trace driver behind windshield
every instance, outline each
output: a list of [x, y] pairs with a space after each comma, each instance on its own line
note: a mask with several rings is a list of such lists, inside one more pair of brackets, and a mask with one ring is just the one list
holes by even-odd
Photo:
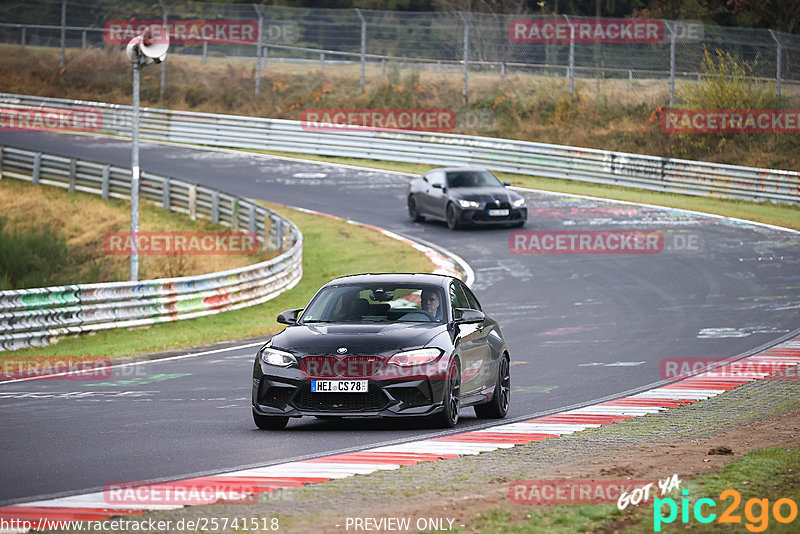
[[433, 288], [423, 289], [421, 296], [421, 306], [423, 310], [432, 316], [438, 321], [442, 321], [441, 299], [440, 299], [438, 290]]

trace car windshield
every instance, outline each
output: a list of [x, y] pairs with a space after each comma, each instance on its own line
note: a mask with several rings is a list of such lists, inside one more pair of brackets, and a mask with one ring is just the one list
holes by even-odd
[[441, 287], [427, 285], [347, 284], [323, 288], [312, 300], [308, 307], [304, 310], [301, 321], [303, 324], [316, 323], [363, 322], [442, 322], [444, 315], [444, 304]]
[[492, 188], [499, 187], [503, 187], [503, 184], [491, 173], [487, 171], [454, 171], [447, 173], [447, 187], [452, 188], [477, 187], [488, 187]]

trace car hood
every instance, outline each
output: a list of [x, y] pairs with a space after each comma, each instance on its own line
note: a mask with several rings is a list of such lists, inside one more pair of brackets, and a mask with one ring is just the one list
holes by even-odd
[[[367, 355], [373, 356], [390, 355], [404, 349], [423, 347], [436, 336], [446, 330], [446, 325], [437, 323], [319, 323], [315, 324], [292, 326], [272, 338], [272, 347], [285, 349], [299, 356], [308, 355], [340, 355], [344, 356]], [[346, 348], [348, 352], [341, 354], [336, 351], [342, 347]]]
[[482, 203], [487, 203], [496, 200], [511, 203], [515, 200], [522, 198], [519, 194], [506, 188], [472, 188], [467, 187], [463, 188], [451, 188], [447, 190], [453, 198], [474, 201]]

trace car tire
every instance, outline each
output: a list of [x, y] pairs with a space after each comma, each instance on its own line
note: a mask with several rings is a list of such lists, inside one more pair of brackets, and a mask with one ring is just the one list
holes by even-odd
[[460, 228], [460, 225], [458, 221], [457, 214], [455, 206], [451, 203], [452, 204], [448, 204], [446, 211], [446, 219], [447, 225], [450, 230], [456, 230]]
[[424, 221], [424, 217], [420, 214], [416, 199], [412, 196], [409, 195], [407, 205], [408, 203], [408, 210], [409, 216], [413, 222], [419, 222]]
[[473, 406], [477, 417], [483, 419], [499, 419], [507, 416], [510, 400], [510, 370], [509, 359], [504, 355], [498, 367], [497, 379], [492, 399], [487, 403]]
[[437, 426], [444, 428], [451, 428], [455, 427], [459, 420], [460, 396], [461, 374], [457, 362], [453, 359], [448, 367], [444, 386], [443, 401], [443, 411], [435, 415]]
[[288, 422], [289, 418], [288, 416], [267, 416], [259, 414], [253, 409], [253, 418], [257, 427], [262, 430], [279, 430], [285, 428]]

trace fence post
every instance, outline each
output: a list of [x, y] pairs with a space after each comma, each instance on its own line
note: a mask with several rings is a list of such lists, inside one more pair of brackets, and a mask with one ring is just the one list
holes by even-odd
[[38, 184], [40, 179], [41, 165], [42, 153], [38, 152], [34, 154], [33, 168], [32, 183], [36, 185]]
[[665, 24], [669, 29], [671, 34], [670, 41], [670, 100], [669, 104], [672, 108], [674, 104], [675, 76], [675, 59], [676, 37], [675, 28], [666, 22]]
[[272, 232], [272, 220], [269, 215], [269, 211], [264, 214], [264, 248], [272, 248], [272, 240], [270, 239], [270, 235]]
[[365, 65], [366, 43], [366, 21], [362, 14], [360, 9], [354, 8], [357, 14], [361, 21], [361, 53], [360, 60], [361, 64], [360, 85], [361, 93], [364, 94], [365, 92]]
[[629, 90], [633, 90], [633, 81], [632, 70], [629, 70]]
[[255, 206], [251, 204], [248, 207], [248, 230], [250, 234], [251, 239], [255, 238], [257, 228], [256, 227], [256, 219]]
[[466, 18], [462, 12], [458, 10], [458, 13], [464, 24], [463, 53], [464, 73], [464, 77], [462, 91], [462, 95], [465, 102], [468, 102], [468, 80], [469, 58], [469, 24]]
[[101, 185], [101, 194], [102, 198], [107, 200], [109, 198], [110, 180], [110, 165], [105, 165], [102, 170]]
[[4, 179], [3, 178], [3, 157], [4, 155], [2, 146], [0, 146], [0, 180]]
[[575, 34], [574, 27], [569, 18], [565, 13], [564, 17], [569, 25], [570, 27], [570, 38], [569, 61], [568, 71], [570, 99], [572, 99], [574, 92], [574, 70]]
[[231, 210], [231, 230], [235, 232], [238, 228], [239, 202], [238, 197], [234, 197], [231, 202], [232, 203]]
[[320, 66], [321, 70], [324, 70], [325, 60], [325, 56], [324, 52], [321, 52], [320, 55]]
[[21, 30], [21, 48], [25, 49], [26, 39], [26, 29], [24, 26]]
[[263, 53], [264, 55], [264, 69], [268, 69], [269, 60], [269, 56], [270, 50], [268, 45], [266, 45], [265, 44]]
[[68, 190], [69, 193], [73, 193], [75, 189], [76, 173], [76, 159], [72, 158], [70, 161], [69, 171]]
[[212, 224], [219, 224], [219, 192], [216, 190], [212, 190], [211, 207], [211, 220]]
[[[163, 102], [165, 89], [166, 79], [166, 62], [162, 61], [160, 66], [161, 70], [160, 77], [159, 100]], [[163, 0], [158, 0], [162, 11], [162, 21], [163, 29], [167, 28], [168, 13], [165, 5]]]
[[197, 186], [193, 184], [189, 186], [188, 191], [188, 200], [189, 216], [192, 221], [196, 220], [197, 216], [196, 214], [197, 200]]
[[260, 92], [261, 74], [262, 37], [263, 33], [263, 16], [258, 4], [253, 4], [253, 8], [254, 8], [258, 17], [258, 29], [256, 61], [255, 95], [259, 96]]
[[781, 91], [782, 69], [782, 45], [776, 34], [776, 32], [770, 29], [770, 34], [775, 41], [777, 45], [776, 70], [776, 95], [778, 107], [781, 107]]
[[83, 30], [81, 34], [81, 47], [84, 51], [87, 47], [87, 31]]
[[62, 0], [61, 21], [60, 44], [60, 73], [62, 72], [66, 64], [65, 59], [65, 50], [66, 28], [66, 0]]
[[164, 178], [162, 185], [162, 209], [166, 211], [170, 211], [171, 205], [171, 183], [169, 178]]
[[208, 43], [207, 41], [203, 41], [202, 50], [202, 64], [206, 64], [207, 60], [208, 48]]

